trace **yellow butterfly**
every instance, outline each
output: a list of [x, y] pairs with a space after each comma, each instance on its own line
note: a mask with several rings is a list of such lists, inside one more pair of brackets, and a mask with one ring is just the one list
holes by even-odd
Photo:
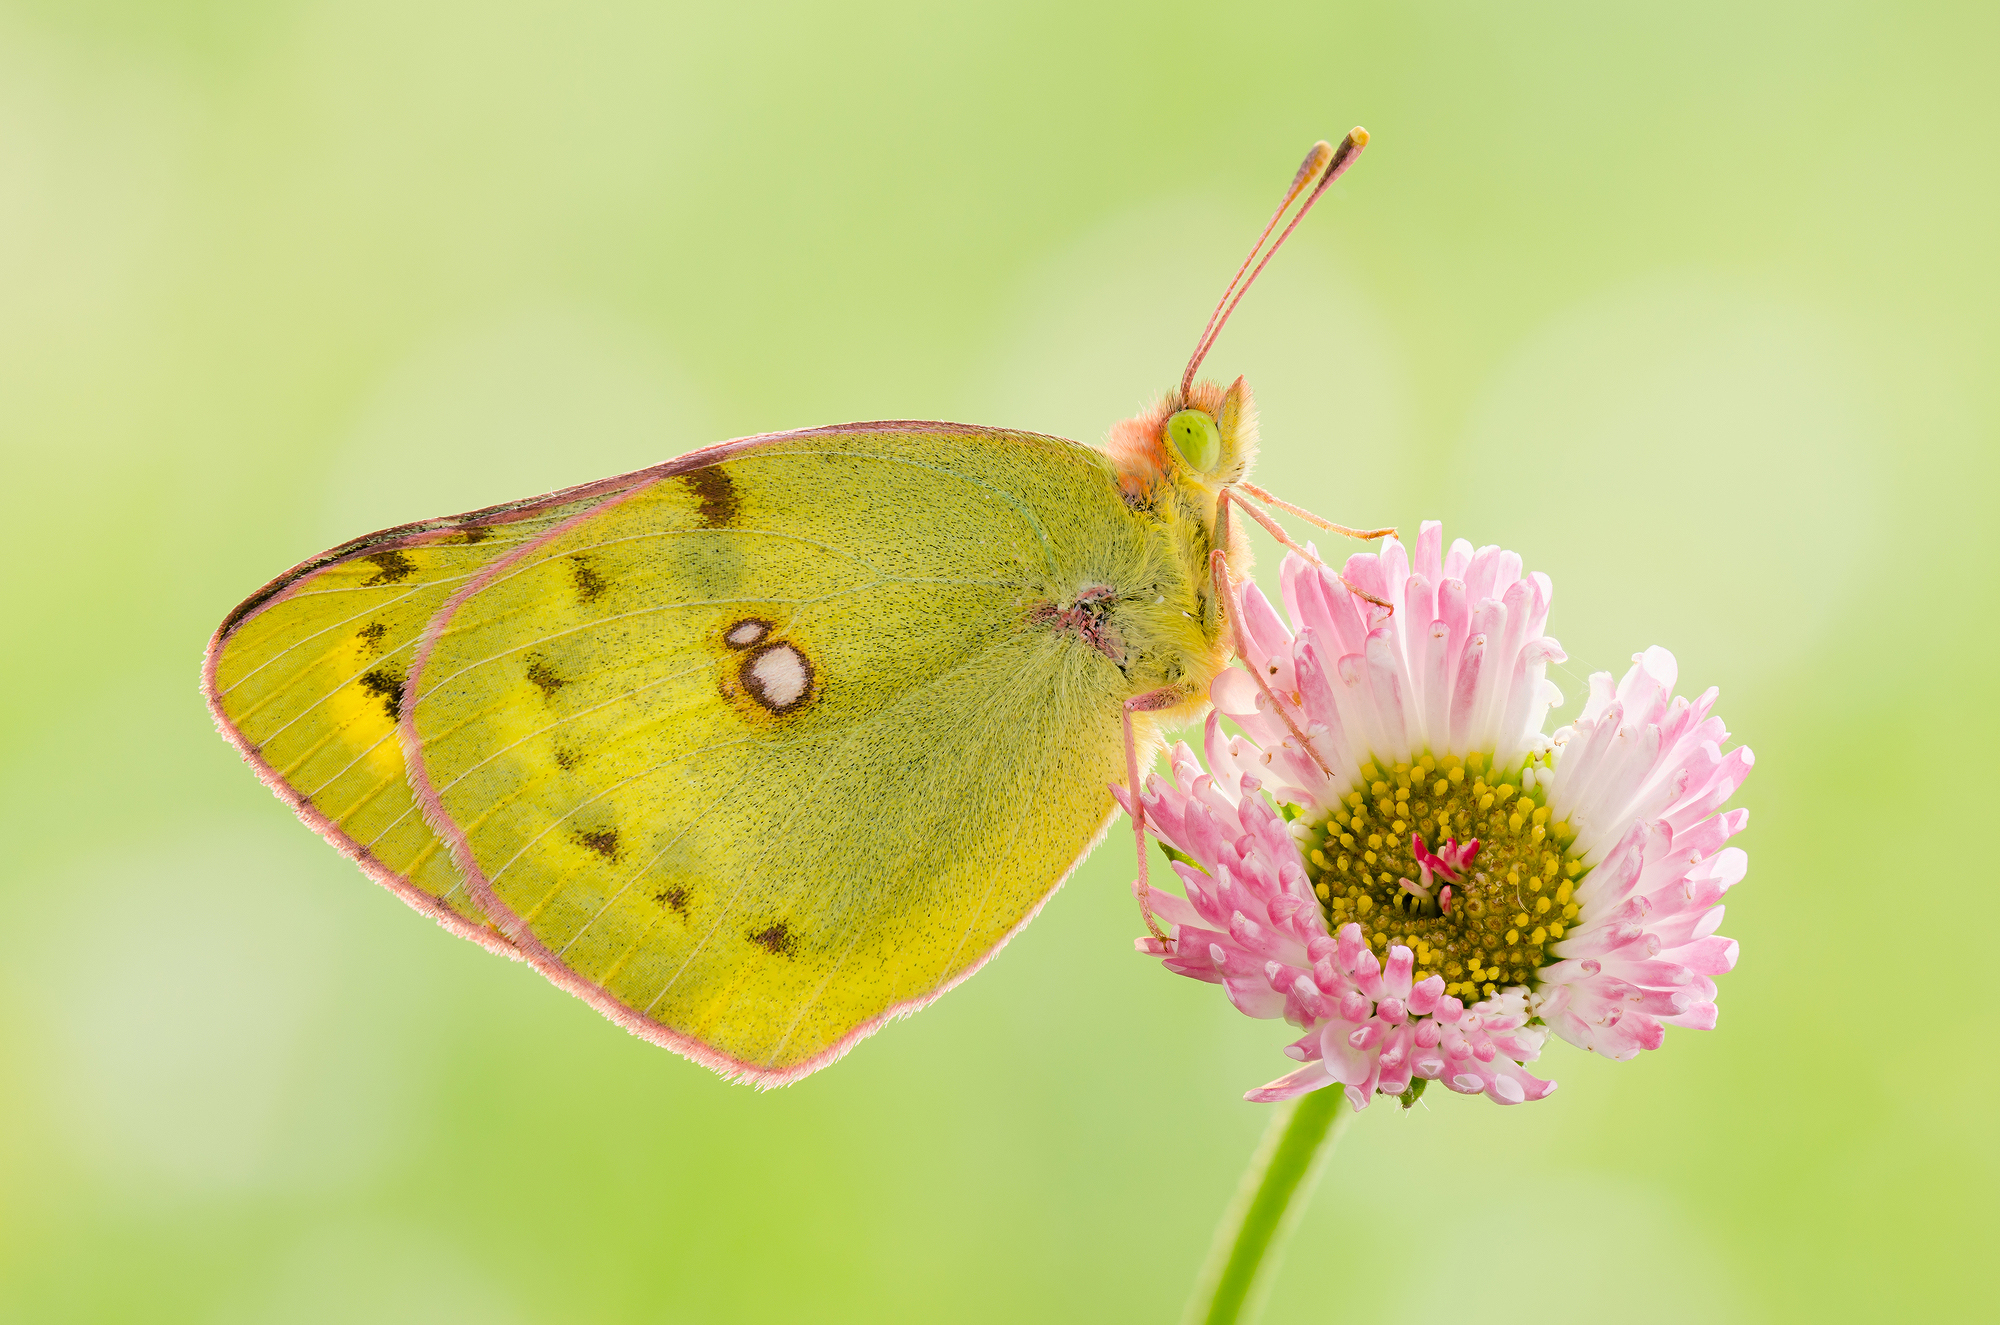
[[[1110, 826], [1113, 784], [1152, 762], [1162, 722], [1194, 716], [1228, 657], [1229, 586], [1249, 565], [1231, 503], [1278, 531], [1242, 494], [1302, 513], [1247, 483], [1257, 435], [1249, 389], [1193, 381], [1209, 345], [1272, 254], [1368, 139], [1357, 128], [1336, 147], [1317, 143], [1211, 318], [1177, 390], [1151, 412], [1116, 426], [1102, 449], [1055, 437], [939, 422], [859, 423], [738, 439], [640, 471], [541, 497], [366, 535], [306, 561], [256, 592], [223, 620], [206, 654], [203, 687], [217, 724], [276, 793], [371, 876], [454, 932], [532, 965], [633, 1032], [741, 1081], [780, 1085], [827, 1065], [892, 1018], [915, 1011], [973, 972], [1021, 929]], [[1306, 199], [1253, 270], [1279, 219]]]

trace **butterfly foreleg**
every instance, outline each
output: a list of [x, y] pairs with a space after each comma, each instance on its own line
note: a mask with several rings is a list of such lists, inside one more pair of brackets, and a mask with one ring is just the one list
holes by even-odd
[[1164, 952], [1173, 952], [1173, 939], [1160, 928], [1150, 906], [1150, 892], [1145, 839], [1145, 812], [1137, 762], [1133, 714], [1177, 707], [1188, 699], [1187, 693], [1179, 686], [1164, 686], [1127, 700], [1122, 705], [1124, 750], [1127, 767], [1127, 786], [1130, 795], [1138, 868], [1135, 890], [1148, 931]]
[[1211, 555], [1211, 567], [1217, 596], [1231, 631], [1232, 647], [1274, 712], [1279, 716], [1299, 745], [1330, 778], [1333, 773], [1315, 747], [1296, 723], [1289, 708], [1282, 702], [1258, 667], [1252, 664], [1241, 628], [1240, 617], [1234, 606], [1235, 585], [1229, 576], [1225, 551], [1217, 548]]
[[1394, 526], [1371, 529], [1356, 529], [1328, 521], [1300, 507], [1290, 503], [1246, 480], [1238, 480], [1236, 486], [1268, 505], [1274, 506], [1329, 532], [1360, 541], [1370, 541], [1384, 537], [1395, 537], [1398, 531]]
[[[1218, 494], [1218, 545], [1227, 546], [1228, 506], [1232, 502], [1243, 510], [1286, 548], [1323, 567], [1325, 563], [1312, 551], [1291, 539], [1274, 519], [1238, 494], [1233, 488], [1225, 487]], [[1395, 534], [1394, 527], [1369, 531], [1356, 531], [1324, 521], [1245, 482], [1239, 485], [1248, 491], [1333, 532], [1365, 540]], [[1338, 572], [1334, 575], [1353, 594], [1394, 614], [1392, 604], [1361, 589]]]

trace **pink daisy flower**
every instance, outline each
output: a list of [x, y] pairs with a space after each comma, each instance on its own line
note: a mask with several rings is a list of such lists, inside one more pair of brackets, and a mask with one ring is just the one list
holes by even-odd
[[[1508, 1104], [1544, 1097], [1555, 1085], [1527, 1072], [1549, 1033], [1618, 1060], [1661, 1045], [1667, 1025], [1707, 1029], [1716, 1023], [1714, 976], [1733, 967], [1737, 944], [1716, 934], [1723, 893], [1745, 875], [1746, 854], [1726, 845], [1748, 813], [1721, 809], [1754, 762], [1747, 747], [1725, 752], [1712, 689], [1693, 702], [1674, 696], [1675, 660], [1664, 649], [1648, 649], [1619, 683], [1599, 673], [1579, 720], [1548, 736], [1544, 719], [1561, 698], [1544, 673], [1564, 653], [1544, 631], [1552, 590], [1546, 575], [1524, 574], [1518, 554], [1458, 542], [1443, 550], [1440, 525], [1424, 523], [1411, 561], [1396, 540], [1346, 562], [1346, 581], [1397, 606], [1392, 615], [1354, 595], [1331, 570], [1293, 554], [1281, 569], [1289, 626], [1253, 585], [1238, 596], [1246, 669], [1227, 672], [1212, 685], [1204, 770], [1184, 743], [1170, 754], [1171, 779], [1150, 778], [1142, 798], [1148, 828], [1172, 854], [1186, 898], [1151, 890], [1145, 900], [1170, 931], [1138, 944], [1179, 974], [1220, 984], [1246, 1015], [1285, 1018], [1305, 1032], [1286, 1049], [1302, 1066], [1248, 1096], [1271, 1101], [1340, 1083], [1358, 1108], [1379, 1092], [1412, 1100], [1429, 1080]], [[1238, 722], [1247, 737], [1224, 737], [1222, 716]]]

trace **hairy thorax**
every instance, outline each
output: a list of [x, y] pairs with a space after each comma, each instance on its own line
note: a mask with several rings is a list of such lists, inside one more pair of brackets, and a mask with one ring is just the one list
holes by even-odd
[[[1165, 478], [1136, 500], [1128, 494], [1122, 502], [1129, 514], [1117, 552], [1070, 583], [1055, 585], [1027, 605], [1026, 623], [1057, 636], [1076, 651], [1079, 665], [1093, 670], [1117, 668], [1119, 687], [1129, 698], [1167, 686], [1185, 691], [1186, 701], [1168, 711], [1195, 710], [1205, 703], [1208, 685], [1227, 662], [1226, 621], [1219, 609], [1209, 566], [1216, 539], [1213, 495]], [[1229, 561], [1232, 577], [1248, 571], [1248, 549], [1238, 537], [1232, 539]]]

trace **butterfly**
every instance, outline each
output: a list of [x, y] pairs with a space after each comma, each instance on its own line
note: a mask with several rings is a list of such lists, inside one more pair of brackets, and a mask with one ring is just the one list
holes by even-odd
[[1176, 390], [1097, 446], [1007, 429], [916, 421], [858, 423], [749, 437], [553, 494], [367, 534], [309, 559], [252, 593], [216, 629], [201, 685], [218, 727], [280, 799], [376, 880], [453, 932], [529, 964], [630, 1031], [735, 1079], [769, 1087], [799, 1079], [966, 978], [1022, 928], [1111, 826], [1114, 782], [1135, 787], [1167, 724], [1195, 717], [1235, 646], [1231, 590], [1249, 567], [1237, 506], [1296, 548], [1258, 501], [1356, 538], [1380, 536], [1322, 522], [1248, 482], [1257, 436], [1250, 389], [1194, 380], [1216, 335], [1279, 246], [1368, 141], [1361, 129], [1314, 146], [1209, 320]]

